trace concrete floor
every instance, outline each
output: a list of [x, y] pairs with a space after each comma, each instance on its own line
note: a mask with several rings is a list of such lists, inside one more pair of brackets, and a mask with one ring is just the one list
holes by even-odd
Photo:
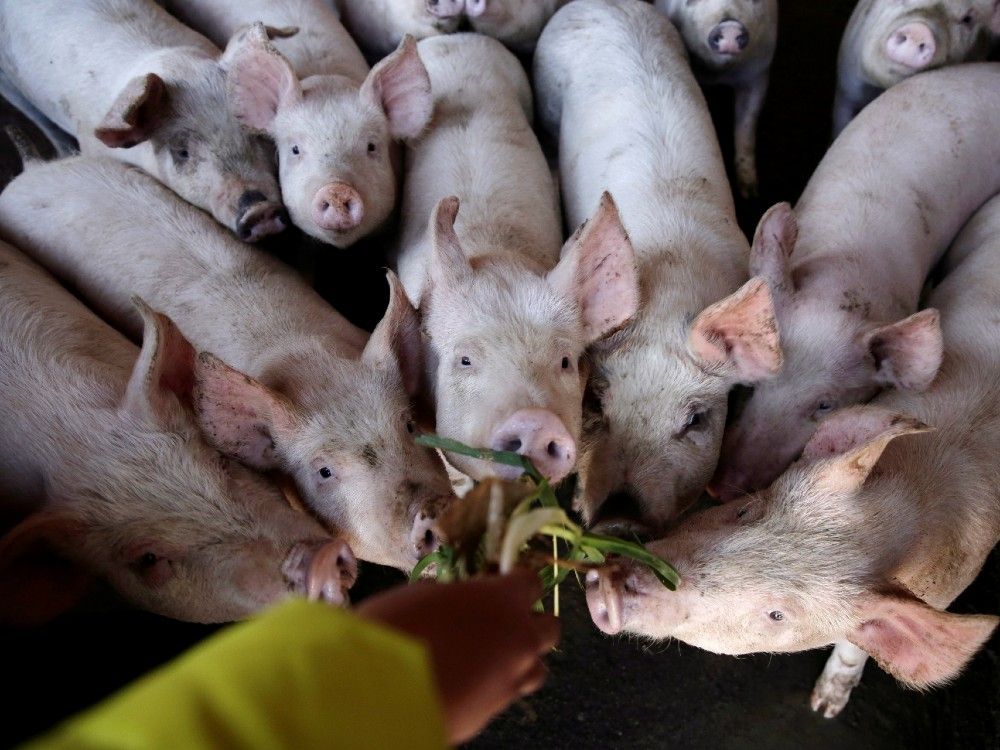
[[[955, 684], [924, 694], [904, 690], [877, 667], [870, 666], [846, 711], [834, 721], [815, 716], [808, 708], [808, 694], [826, 659], [826, 652], [734, 658], [717, 656], [675, 643], [650, 643], [604, 636], [591, 626], [581, 594], [572, 583], [564, 588], [564, 640], [550, 660], [551, 676], [544, 691], [515, 705], [472, 744], [473, 748], [720, 748], [963, 748], [1000, 748], [1000, 637], [994, 637]], [[8, 689], [0, 732], [0, 748], [39, 733], [62, 718], [84, 708], [213, 632], [215, 628], [177, 623], [96, 600], [88, 609], [31, 632], [0, 629], [0, 662]], [[738, 205], [741, 223], [749, 235], [762, 211], [778, 200], [795, 200], [827, 147], [837, 42], [853, 4], [850, 0], [783, 0], [779, 46], [768, 104], [761, 125], [759, 152], [762, 198]], [[386, 298], [378, 240], [348, 253], [320, 249], [312, 256], [287, 242], [274, 250], [306, 262], [320, 289], [343, 313], [370, 330], [382, 312]], [[1000, 553], [994, 553], [978, 579], [951, 609], [960, 612], [1000, 613]], [[731, 156], [731, 96], [722, 91], [708, 93], [727, 157]], [[366, 567], [358, 587], [362, 595], [399, 580], [393, 573]], [[16, 156], [0, 135], [0, 186], [19, 171]], [[22, 121], [0, 99], [0, 125]]]

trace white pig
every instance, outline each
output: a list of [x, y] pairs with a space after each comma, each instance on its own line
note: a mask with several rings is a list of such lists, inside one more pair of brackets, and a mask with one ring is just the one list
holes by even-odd
[[860, 0], [852, 13], [842, 40], [838, 57], [838, 81], [834, 107], [834, 136], [838, 135], [856, 114], [883, 91], [916, 73], [947, 65], [986, 59], [992, 34], [1000, 34], [1000, 0]]
[[[435, 401], [437, 432], [474, 446], [515, 451], [530, 458], [544, 475], [557, 482], [575, 467], [585, 375], [584, 350], [633, 316], [637, 300], [634, 256], [611, 199], [596, 194], [588, 209], [601, 204], [595, 217], [565, 245], [560, 261], [561, 225], [554, 182], [531, 126], [531, 92], [519, 61], [497, 41], [474, 33], [423, 39], [418, 45], [431, 77], [436, 104], [432, 128], [407, 148], [398, 269], [409, 296], [418, 301], [427, 348], [427, 380]], [[453, 456], [455, 467], [476, 478], [501, 469], [477, 460]]]
[[640, 264], [641, 310], [632, 324], [595, 352], [591, 387], [595, 402], [581, 457], [578, 506], [587, 523], [614, 522], [656, 532], [700, 493], [715, 466], [726, 418], [728, 393], [736, 382], [753, 382], [775, 374], [782, 362], [769, 290], [762, 278], [747, 280], [748, 243], [739, 229], [721, 155], [704, 99], [688, 66], [680, 37], [666, 18], [638, 0], [575, 0], [557, 13], [542, 34], [535, 56], [536, 95], [544, 126], [559, 139], [559, 157], [564, 203], [570, 225], [580, 222], [605, 189], [614, 194]]
[[[332, 540], [316, 521], [288, 507], [276, 485], [219, 454], [205, 443], [189, 410], [192, 386], [200, 368], [193, 349], [167, 317], [135, 301], [143, 342], [141, 351], [91, 313], [46, 274], [10, 246], [0, 242], [0, 427], [7, 438], [0, 449], [0, 496], [32, 512], [0, 539], [0, 616], [25, 624], [47, 619], [74, 605], [86, 592], [91, 577], [105, 578], [128, 602], [160, 614], [189, 621], [218, 622], [242, 618], [294, 592], [341, 603], [356, 573], [356, 563], [344, 542]], [[53, 557], [73, 560], [82, 570], [56, 565]]]
[[206, 39], [175, 20], [150, 0], [80, 0], [68, 4], [59, 0], [0, 0], [0, 69], [45, 116], [78, 139], [83, 154], [110, 155], [145, 169], [190, 203], [204, 209], [246, 241], [254, 241], [284, 229], [288, 220], [279, 198], [272, 150], [265, 140], [246, 131], [226, 105], [226, 61], [240, 46], [239, 39], [222, 54]]
[[931, 269], [974, 210], [1000, 190], [1000, 96], [986, 96], [983, 92], [1000, 91], [1000, 65], [979, 63], [933, 71], [902, 82], [867, 107], [834, 143], [808, 184], [793, 213], [785, 203], [774, 208], [762, 219], [751, 254], [751, 268], [767, 277], [773, 289], [786, 363], [779, 377], [758, 386], [728, 429], [713, 489], [723, 501], [766, 486], [795, 459], [820, 421], [836, 408], [867, 401], [882, 387], [922, 390], [932, 382], [941, 359], [941, 336], [935, 310], [916, 312], [921, 291]]
[[436, 546], [435, 517], [452, 496], [443, 464], [432, 451], [414, 445], [408, 392], [414, 393], [421, 367], [417, 316], [393, 276], [389, 309], [371, 338], [347, 322], [288, 267], [235, 241], [200, 212], [192, 211], [145, 174], [110, 160], [78, 158], [29, 167], [0, 194], [0, 231], [76, 288], [104, 317], [136, 335], [139, 322], [128, 301], [137, 292], [169, 314], [197, 346], [219, 356], [205, 358], [196, 393], [202, 425], [211, 444], [255, 469], [277, 469], [292, 475], [307, 505], [363, 559], [407, 569]]
[[735, 165], [738, 189], [744, 198], [756, 195], [758, 184], [756, 161], [756, 138], [758, 123], [768, 88], [770, 67], [777, 43], [778, 13], [777, 0], [655, 0], [656, 7], [667, 15], [680, 31], [691, 57], [692, 66], [700, 82], [707, 85], [722, 84], [733, 87], [735, 94]]
[[388, 54], [399, 45], [404, 36], [408, 34], [418, 40], [437, 35], [451, 33], [457, 30], [462, 20], [465, 7], [465, 0], [332, 0], [333, 5], [339, 12], [345, 26], [370, 59], [378, 60]]
[[[832, 718], [844, 707], [869, 655], [904, 684], [922, 689], [951, 680], [995, 629], [998, 617], [949, 614], [943, 610], [971, 583], [1000, 537], [1000, 467], [995, 449], [1000, 442], [1000, 323], [995, 312], [1000, 286], [1000, 198], [984, 206], [958, 241], [959, 253], [968, 256], [932, 295], [930, 302], [939, 309], [947, 349], [939, 376], [926, 392], [886, 391], [870, 406], [855, 406], [835, 413], [821, 423], [801, 457], [768, 491], [694, 515], [649, 549], [675, 565], [682, 579], [677, 592], [669, 592], [644, 572], [623, 563], [614, 573], [589, 577], [588, 600], [595, 623], [605, 632], [629, 632], [657, 638], [674, 637], [717, 653], [782, 652], [815, 648], [838, 642], [812, 694], [812, 708]], [[927, 430], [923, 423], [935, 426], [932, 434], [899, 437]]]
[[397, 190], [397, 140], [417, 136], [425, 127], [431, 111], [430, 83], [412, 40], [402, 42], [398, 50], [370, 70], [362, 54], [325, 0], [172, 0], [169, 9], [218, 44], [242, 32], [247, 38], [229, 58], [228, 81], [230, 103], [238, 119], [250, 128], [268, 135], [276, 142], [282, 197], [294, 223], [311, 236], [340, 248], [346, 247], [384, 225], [395, 205]]
[[526, 55], [533, 51], [543, 28], [553, 14], [570, 0], [465, 0], [465, 12], [469, 23], [474, 30], [497, 39], [517, 54]]

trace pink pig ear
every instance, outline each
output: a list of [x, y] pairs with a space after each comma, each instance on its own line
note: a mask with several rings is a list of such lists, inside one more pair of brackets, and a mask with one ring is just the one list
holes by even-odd
[[790, 274], [789, 259], [794, 249], [798, 236], [797, 219], [791, 206], [787, 203], [779, 203], [769, 209], [759, 222], [751, 248], [749, 267], [751, 276], [760, 276], [768, 282], [775, 304], [779, 305], [794, 293], [794, 288]]
[[170, 425], [177, 417], [176, 401], [190, 408], [194, 383], [194, 349], [169, 317], [152, 309], [140, 298], [134, 297], [132, 301], [143, 321], [143, 344], [126, 390], [123, 408], [135, 416], [157, 425]]
[[876, 406], [858, 406], [839, 410], [823, 420], [803, 450], [801, 461], [806, 464], [816, 464], [818, 473], [817, 482], [823, 489], [833, 492], [855, 491], [862, 486], [890, 441], [903, 435], [927, 432], [933, 428], [916, 419]]
[[73, 608], [86, 596], [93, 582], [93, 576], [62, 556], [59, 551], [72, 544], [86, 531], [83, 522], [56, 511], [43, 510], [32, 515], [10, 530], [0, 541], [0, 622], [23, 627], [39, 625], [49, 621]]
[[376, 65], [370, 72], [363, 84], [360, 93], [362, 99], [382, 109], [388, 120], [390, 133], [394, 139], [404, 139], [417, 137], [429, 123], [434, 107], [430, 78], [418, 52], [416, 41], [407, 33], [396, 50]]
[[107, 146], [113, 148], [129, 148], [146, 141], [162, 123], [168, 109], [168, 95], [166, 83], [156, 74], [151, 73], [131, 79], [119, 94], [99, 125], [95, 128], [94, 136]]
[[431, 215], [428, 229], [431, 239], [431, 246], [427, 280], [432, 283], [425, 284], [425, 294], [439, 284], [446, 284], [456, 282], [472, 273], [472, 266], [460, 242], [455, 229], [460, 203], [457, 197], [451, 196], [440, 200]]
[[905, 591], [887, 593], [874, 593], [863, 597], [859, 606], [864, 621], [847, 637], [850, 641], [873, 657], [884, 669], [905, 684], [917, 688], [926, 688], [954, 679], [990, 636], [1000, 620], [993, 616], [953, 614], [935, 609]]
[[927, 388], [936, 376], [943, 358], [943, 341], [938, 310], [926, 309], [896, 323], [882, 327], [868, 333], [865, 338], [865, 343], [875, 362], [876, 370], [875, 381], [882, 385], [919, 391]]
[[363, 359], [377, 366], [398, 368], [407, 393], [412, 397], [419, 392], [422, 374], [422, 342], [418, 316], [395, 272], [387, 271], [387, 278], [390, 288], [390, 296], [386, 312], [370, 338], [363, 352]]
[[760, 276], [751, 279], [735, 293], [702, 311], [692, 324], [688, 343], [691, 353], [705, 369], [742, 382], [755, 382], [774, 375], [780, 370], [783, 360], [773, 302], [768, 284]]
[[[271, 42], [267, 27], [258, 21], [235, 32], [223, 55], [222, 64], [227, 70], [227, 95], [230, 106], [236, 118], [250, 129], [262, 132], [271, 132], [275, 117], [280, 109], [294, 105], [302, 99], [301, 85], [290, 63]], [[293, 31], [272, 29], [270, 33], [288, 36]]]
[[560, 261], [547, 277], [548, 282], [557, 292], [579, 304], [587, 343], [593, 343], [627, 323], [637, 313], [640, 298], [634, 250], [620, 217], [616, 204], [609, 192], [603, 192], [596, 213], [578, 229], [565, 245]]
[[267, 470], [281, 467], [274, 447], [294, 435], [294, 410], [284, 397], [264, 385], [229, 366], [210, 353], [202, 352], [198, 357], [194, 395], [194, 408], [199, 423], [209, 443], [224, 454], [232, 457], [253, 468]]

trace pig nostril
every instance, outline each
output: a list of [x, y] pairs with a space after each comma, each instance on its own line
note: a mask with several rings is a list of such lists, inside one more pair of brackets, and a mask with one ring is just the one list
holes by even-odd
[[547, 450], [548, 455], [554, 458], [558, 458], [562, 457], [559, 444], [555, 441], [548, 443]]
[[507, 441], [504, 445], [504, 450], [510, 452], [517, 452], [521, 449], [522, 445], [522, 441], [518, 438], [514, 438]]
[[425, 545], [429, 548], [433, 546], [435, 542], [435, 536], [432, 531], [429, 529], [425, 532], [423, 540]]
[[330, 204], [328, 202], [324, 201], [321, 205], [321, 209], [324, 213], [326, 211], [330, 208]]

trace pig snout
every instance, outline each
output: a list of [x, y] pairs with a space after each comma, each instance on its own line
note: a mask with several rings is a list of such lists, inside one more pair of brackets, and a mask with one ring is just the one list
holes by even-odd
[[523, 409], [509, 416], [494, 432], [491, 442], [492, 449], [517, 453], [531, 460], [540, 473], [553, 482], [560, 480], [574, 468], [576, 457], [576, 443], [559, 418], [551, 412], [543, 409]]
[[436, 518], [432, 515], [420, 510], [415, 517], [409, 538], [417, 560], [437, 550], [440, 545], [440, 538], [436, 523]]
[[936, 43], [933, 32], [926, 24], [919, 22], [911, 22], [900, 27], [891, 33], [886, 43], [886, 53], [891, 60], [914, 70], [920, 70], [928, 66], [932, 61], [936, 52]]
[[481, 15], [486, 12], [488, 4], [488, 0], [465, 0], [465, 9], [466, 15], [473, 18]]
[[337, 182], [325, 185], [318, 190], [313, 201], [313, 219], [317, 225], [323, 229], [337, 231], [345, 231], [356, 229], [361, 223], [364, 217], [364, 203], [358, 191], [346, 183]]
[[255, 190], [250, 190], [243, 193], [239, 199], [237, 206], [237, 215], [236, 232], [240, 239], [249, 242], [255, 242], [266, 236], [279, 233], [285, 229], [290, 223], [285, 209], [280, 203], [269, 201], [263, 193]]
[[322, 601], [336, 605], [347, 602], [348, 591], [356, 579], [358, 570], [357, 562], [348, 545], [342, 540], [310, 542], [305, 542], [295, 545], [287, 557], [283, 566], [283, 574], [294, 592], [307, 596], [310, 601]]
[[736, 55], [745, 50], [749, 42], [749, 33], [744, 25], [738, 21], [732, 20], [725, 20], [716, 26], [709, 32], [708, 39], [709, 48], [714, 52], [725, 55]]
[[612, 570], [592, 570], [587, 573], [586, 580], [586, 595], [588, 607], [594, 624], [603, 632], [609, 635], [613, 635], [621, 632], [623, 625], [622, 613], [624, 600], [621, 588], [621, 582], [616, 572]]
[[426, 8], [428, 12], [437, 17], [446, 18], [452, 18], [460, 16], [463, 12], [465, 4], [465, 0], [426, 0]]

